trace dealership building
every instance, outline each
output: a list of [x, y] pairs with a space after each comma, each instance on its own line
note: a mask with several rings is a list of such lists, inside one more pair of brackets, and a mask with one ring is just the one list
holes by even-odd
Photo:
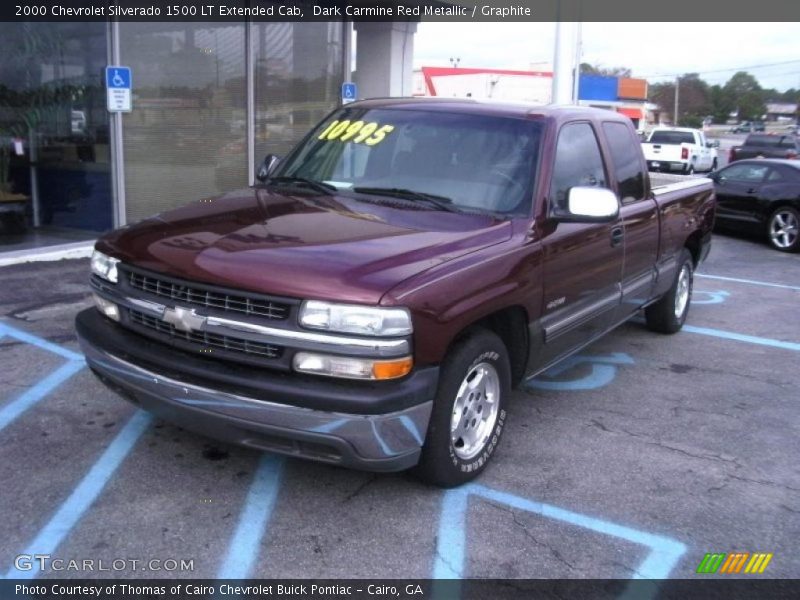
[[[0, 265], [42, 247], [85, 249], [99, 233], [186, 203], [252, 184], [256, 166], [267, 153], [283, 155], [323, 116], [341, 103], [343, 83], [356, 81], [359, 97], [411, 95], [411, 70], [416, 22], [242, 22], [120, 22], [0, 23], [0, 212]], [[131, 111], [108, 112], [105, 68], [110, 65], [130, 67]]]

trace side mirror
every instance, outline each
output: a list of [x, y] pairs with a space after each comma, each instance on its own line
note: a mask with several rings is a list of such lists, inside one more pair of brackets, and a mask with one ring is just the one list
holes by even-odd
[[281, 160], [279, 157], [273, 154], [267, 154], [256, 172], [256, 179], [261, 182], [266, 181], [277, 166]]
[[615, 220], [619, 213], [619, 203], [615, 193], [607, 188], [591, 187], [574, 187], [569, 190], [567, 200], [567, 213], [562, 220], [582, 222], [601, 222]]

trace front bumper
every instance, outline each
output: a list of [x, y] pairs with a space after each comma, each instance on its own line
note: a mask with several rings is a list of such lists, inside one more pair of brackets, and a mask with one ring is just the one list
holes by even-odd
[[[168, 348], [127, 331], [90, 308], [78, 314], [76, 321], [78, 338], [89, 366], [104, 383], [131, 402], [173, 423], [217, 439], [262, 450], [372, 471], [396, 471], [410, 468], [418, 462], [427, 429], [438, 378], [438, 368], [419, 369], [404, 379], [379, 385], [362, 385], [358, 382], [333, 382], [231, 365]], [[332, 410], [324, 410], [326, 387]], [[242, 369], [251, 370], [252, 378], [243, 377]], [[221, 376], [227, 370], [228, 378]]]

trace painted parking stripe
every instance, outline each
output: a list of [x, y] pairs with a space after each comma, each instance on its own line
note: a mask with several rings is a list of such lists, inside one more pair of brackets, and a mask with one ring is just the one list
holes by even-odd
[[219, 579], [246, 579], [259, 555], [259, 547], [272, 515], [275, 506], [282, 475], [284, 459], [267, 453], [261, 457], [257, 471], [252, 482], [235, 532], [230, 544], [226, 558], [218, 574]]
[[4, 334], [15, 338], [21, 341], [71, 360], [83, 361], [84, 359], [82, 355], [41, 338], [11, 326], [4, 322], [0, 322], [0, 338]]
[[710, 275], [697, 273], [699, 274], [695, 274], [696, 277], [726, 281], [756, 285], [766, 287], [772, 287], [784, 289], [796, 290], [800, 291], [800, 286], [795, 286], [745, 279]]
[[59, 346], [53, 343], [4, 323], [0, 321], [0, 338], [8, 336], [68, 359], [69, 361], [39, 381], [26, 391], [0, 409], [0, 432], [23, 413], [48, 395], [85, 366], [84, 359], [82, 355]]
[[748, 335], [709, 328], [684, 325], [682, 331], [748, 343], [796, 351], [800, 351], [800, 343], [784, 341]]
[[83, 361], [71, 360], [42, 379], [14, 400], [5, 405], [0, 411], [0, 432], [23, 413], [36, 404], [80, 370], [86, 365]]
[[466, 563], [467, 535], [466, 528], [468, 522], [466, 518], [469, 496], [474, 495], [493, 502], [587, 529], [648, 547], [651, 551], [635, 571], [633, 579], [663, 579], [667, 577], [687, 549], [685, 545], [673, 539], [639, 530], [490, 488], [480, 484], [470, 483], [446, 492], [443, 499], [437, 541], [437, 549], [433, 572], [434, 579], [458, 579], [463, 577]]
[[[50, 520], [22, 553], [27, 554], [49, 554], [53, 553], [100, 494], [119, 466], [135, 445], [150, 423], [152, 418], [148, 413], [138, 410], [129, 420], [74, 490], [58, 509]], [[19, 571], [12, 566], [6, 574], [6, 578], [27, 579], [35, 578], [39, 572], [38, 562], [34, 562], [31, 571]]]

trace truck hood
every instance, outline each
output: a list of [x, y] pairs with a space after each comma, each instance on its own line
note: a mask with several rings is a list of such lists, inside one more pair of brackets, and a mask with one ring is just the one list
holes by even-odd
[[439, 264], [511, 238], [511, 223], [491, 216], [434, 211], [423, 205], [412, 207], [411, 203], [384, 198], [375, 203], [338, 195], [288, 194], [255, 187], [200, 201], [114, 231], [100, 239], [96, 248], [134, 266], [183, 279], [275, 295], [377, 304], [385, 293], [404, 280]]

